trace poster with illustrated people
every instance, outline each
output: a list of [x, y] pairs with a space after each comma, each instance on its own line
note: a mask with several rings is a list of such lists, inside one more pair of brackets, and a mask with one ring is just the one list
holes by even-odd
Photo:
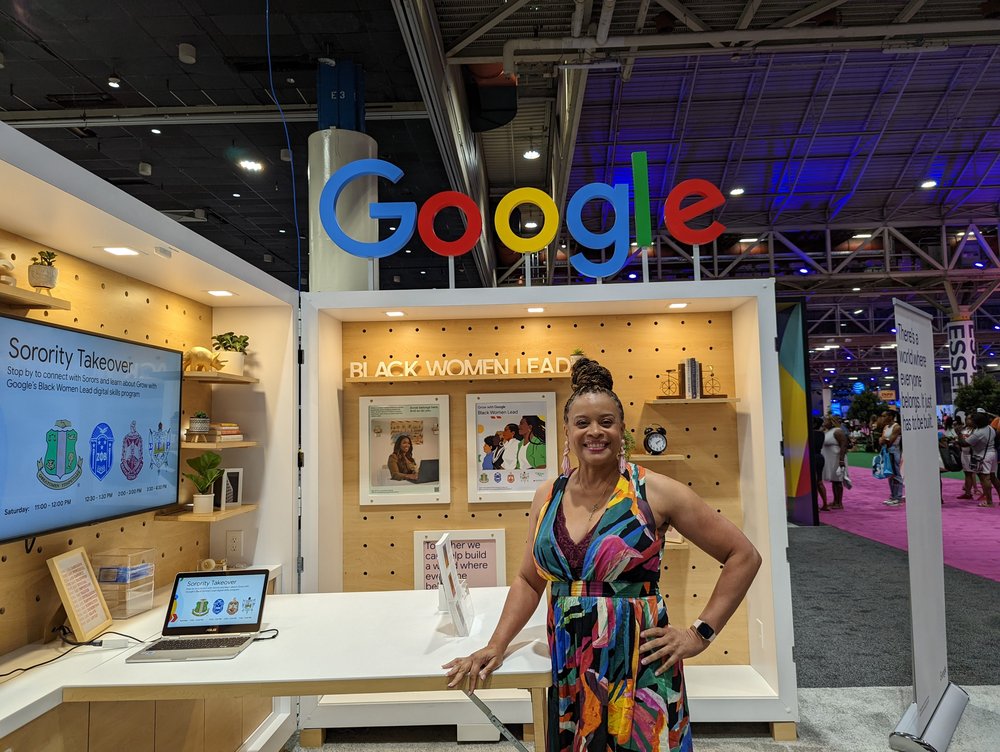
[[389, 397], [360, 397], [359, 422], [359, 488], [361, 505], [378, 504], [450, 503], [450, 487], [449, 416], [447, 395], [417, 395]]
[[474, 502], [515, 501], [530, 501], [536, 489], [548, 478], [558, 476], [558, 458], [556, 434], [555, 392], [530, 393], [467, 394], [467, 460], [469, 500]]

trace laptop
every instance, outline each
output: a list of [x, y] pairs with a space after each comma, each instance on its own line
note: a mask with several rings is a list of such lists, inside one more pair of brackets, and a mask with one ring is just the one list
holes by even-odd
[[220, 660], [233, 658], [245, 649], [259, 634], [261, 625], [269, 572], [263, 569], [217, 572], [183, 572], [176, 575], [162, 631], [162, 637], [127, 658], [125, 663], [189, 660]]
[[427, 483], [436, 483], [439, 479], [439, 459], [427, 459], [420, 462], [417, 480], [411, 481], [418, 484]]

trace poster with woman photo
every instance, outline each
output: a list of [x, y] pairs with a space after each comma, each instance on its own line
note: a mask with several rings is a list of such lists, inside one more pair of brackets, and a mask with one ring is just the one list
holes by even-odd
[[450, 503], [449, 425], [448, 395], [422, 395], [390, 397], [360, 397], [359, 422], [359, 493], [361, 505], [441, 503]]
[[555, 409], [555, 392], [529, 393], [467, 394], [467, 438], [468, 492], [470, 502], [530, 501], [535, 491], [544, 480], [558, 475]]

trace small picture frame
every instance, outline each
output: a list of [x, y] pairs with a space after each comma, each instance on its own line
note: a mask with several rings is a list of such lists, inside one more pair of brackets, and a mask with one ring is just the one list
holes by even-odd
[[66, 613], [75, 639], [79, 642], [89, 642], [112, 626], [113, 619], [98, 583], [88, 556], [83, 546], [48, 559], [47, 563]]
[[221, 511], [241, 505], [243, 497], [243, 486], [242, 482], [243, 468], [225, 468], [214, 486], [214, 506]]

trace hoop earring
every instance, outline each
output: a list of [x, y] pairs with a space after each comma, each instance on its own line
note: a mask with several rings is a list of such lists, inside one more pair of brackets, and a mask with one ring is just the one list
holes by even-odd
[[626, 459], [625, 450], [625, 445], [623, 440], [621, 447], [619, 455], [619, 470], [622, 475], [627, 471], [628, 467]]
[[570, 454], [568, 440], [564, 442], [564, 448], [561, 468], [563, 476], [568, 476], [572, 469], [570, 459]]

